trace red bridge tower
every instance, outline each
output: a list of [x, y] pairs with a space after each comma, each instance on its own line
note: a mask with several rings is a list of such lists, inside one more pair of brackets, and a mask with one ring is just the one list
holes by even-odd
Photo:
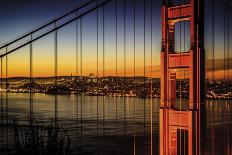
[[[163, 0], [162, 7], [162, 40], [161, 63], [161, 81], [160, 126], [160, 155], [178, 155], [176, 154], [200, 155], [200, 139], [201, 135], [200, 124], [201, 123], [200, 106], [202, 103], [204, 106], [204, 100], [205, 66], [204, 36], [204, 0], [189, 0], [184, 4], [175, 6], [173, 0]], [[189, 74], [190, 90], [189, 89], [190, 95], [187, 111], [175, 110], [176, 98], [176, 71], [180, 69], [188, 70]], [[175, 24], [183, 21], [190, 21], [190, 49], [182, 53], [175, 50]]]
[[[189, 69], [190, 79], [190, 94], [189, 109], [196, 109], [204, 100], [204, 93], [205, 71], [205, 66], [204, 37], [204, 0], [190, 0], [190, 3], [178, 6], [173, 6], [172, 0], [163, 0], [162, 11], [162, 40], [161, 63], [161, 107], [174, 107], [176, 100], [176, 75], [175, 71], [179, 69]], [[190, 21], [190, 48], [187, 52], [179, 54], [175, 50], [175, 24], [182, 21]]]

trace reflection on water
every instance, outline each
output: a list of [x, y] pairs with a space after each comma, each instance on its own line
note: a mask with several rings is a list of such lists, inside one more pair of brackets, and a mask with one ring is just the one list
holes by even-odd
[[[73, 155], [81, 153], [86, 154], [121, 154], [133, 154], [133, 152], [146, 155], [151, 154], [151, 145], [152, 147], [153, 154], [159, 154], [160, 145], [159, 142], [160, 131], [159, 133], [160, 124], [159, 126], [160, 116], [159, 99], [144, 99], [129, 97], [102, 97], [74, 95], [57, 95], [57, 104], [55, 104], [56, 99], [55, 96], [42, 94], [33, 94], [33, 119], [37, 121], [45, 124], [50, 122], [56, 120], [58, 125], [62, 127], [68, 134], [71, 138], [71, 147]], [[202, 154], [223, 154], [228, 155], [232, 154], [232, 137], [231, 133], [232, 122], [231, 118], [232, 104], [230, 101], [206, 101], [206, 119], [205, 130], [201, 132], [205, 137], [204, 143], [202, 143]], [[8, 122], [12, 122], [12, 120], [18, 120], [18, 123], [22, 124], [28, 124], [28, 120], [30, 115], [30, 94], [8, 94], [8, 104], [4, 98], [1, 103], [1, 151], [7, 147], [10, 149], [12, 145], [12, 139], [9, 127], [7, 135], [6, 125], [8, 116]], [[185, 134], [185, 130], [178, 130], [176, 133], [177, 137]], [[185, 139], [180, 141], [176, 147], [180, 145], [184, 146], [183, 142], [187, 144], [191, 143]], [[151, 126], [151, 113], [152, 111], [152, 129]], [[152, 104], [153, 110], [151, 111], [151, 102]], [[152, 135], [152, 146], [151, 143], [151, 133]]]

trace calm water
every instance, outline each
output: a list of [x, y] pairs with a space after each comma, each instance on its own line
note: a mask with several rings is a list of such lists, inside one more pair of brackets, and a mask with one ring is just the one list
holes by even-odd
[[[59, 125], [71, 138], [71, 146], [73, 154], [104, 154], [109, 155], [114, 154], [127, 155], [135, 153], [139, 155], [150, 155], [151, 145], [153, 149], [153, 154], [159, 154], [159, 99], [144, 99], [129, 97], [102, 97], [74, 95], [58, 95], [57, 98], [53, 95], [37, 94], [33, 94], [33, 119], [39, 122], [46, 124], [56, 120]], [[203, 154], [216, 155], [223, 154], [228, 155], [232, 155], [232, 103], [229, 101], [207, 101], [206, 104], [206, 131], [204, 131], [204, 135], [206, 135], [206, 141], [203, 146], [204, 152]], [[3, 96], [2, 107], [3, 105], [3, 110], [0, 115], [5, 117], [1, 122], [2, 124], [6, 123], [6, 106], [8, 105], [8, 122], [12, 122], [12, 120], [17, 120], [21, 124], [28, 124], [28, 120], [30, 113], [30, 94], [8, 94], [8, 103], [4, 99], [7, 96]], [[10, 133], [8, 139], [6, 140], [5, 130], [1, 130], [1, 143], [5, 145], [7, 141], [11, 143]], [[152, 129], [151, 126], [151, 113], [152, 115]], [[152, 145], [151, 142], [151, 133], [152, 135]], [[153, 110], [151, 111], [151, 105]]]

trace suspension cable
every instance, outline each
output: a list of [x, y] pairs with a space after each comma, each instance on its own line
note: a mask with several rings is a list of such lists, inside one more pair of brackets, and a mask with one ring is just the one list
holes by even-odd
[[145, 59], [146, 55], [146, 0], [144, 0], [144, 9], [143, 7], [144, 11], [144, 19], [143, 23], [144, 21], [143, 25], [144, 31], [143, 29], [144, 34], [143, 38], [144, 40], [144, 50], [143, 48], [144, 52], [144, 91], [143, 89], [144, 93], [143, 91], [144, 105], [144, 133], [145, 135], [146, 120], [146, 112], [145, 105], [146, 89], [146, 65], [145, 67], [146, 63], [146, 57]]
[[[0, 65], [1, 69], [1, 74], [0, 72], [1, 76], [1, 80], [0, 78], [1, 81], [1, 85], [0, 83], [1, 89], [1, 93], [0, 91], [1, 95], [1, 100], [0, 98], [1, 102], [1, 125], [4, 123], [3, 120], [3, 62], [2, 58], [0, 59], [1, 63], [0, 61], [1, 65], [0, 63], [1, 67]], [[1, 127], [1, 149], [3, 149], [3, 128]]]
[[[115, 45], [116, 50], [115, 48], [116, 54], [116, 69], [115, 67], [116, 71], [116, 84], [118, 88], [118, 0], [115, 0], [116, 5], [115, 12], [115, 17], [116, 29], [115, 34], [116, 38], [115, 42], [116, 40], [115, 44], [116, 46]], [[118, 112], [117, 114], [118, 110], [118, 98], [116, 95], [116, 102], [115, 117], [116, 130], [116, 134], [117, 136], [118, 121]]]
[[[57, 41], [57, 30], [55, 30], [54, 35], [54, 47], [55, 61], [54, 59], [55, 65], [55, 126], [57, 129], [58, 121], [57, 123], [58, 119], [57, 121], [58, 117], [58, 105], [57, 101], [58, 103], [57, 99], [58, 87], [57, 83], [58, 77], [57, 78], [58, 74], [58, 67], [57, 69], [58, 65], [58, 59], [57, 61], [58, 57], [58, 53], [57, 49], [58, 51], [57, 44], [58, 44]], [[56, 23], [54, 23], [54, 27], [56, 28]]]
[[116, 30], [115, 34], [116, 36], [116, 41], [115, 39], [116, 43], [115, 41], [116, 46], [116, 50], [115, 48], [116, 52], [116, 69], [115, 67], [116, 71], [116, 78], [118, 75], [118, 0], [114, 0], [116, 1], [115, 4], [116, 2], [115, 16]]
[[226, 80], [226, 24], [227, 16], [226, 18], [227, 10], [226, 5], [224, 5], [224, 24], [223, 22], [224, 26], [224, 80]]
[[153, 82], [152, 80], [153, 76], [152, 72], [153, 66], [152, 68], [153, 62], [153, 52], [152, 54], [153, 48], [152, 44], [153, 40], [153, 8], [152, 10], [153, 6], [153, 0], [151, 0], [151, 4], [150, 8], [151, 14], [150, 13], [151, 22], [150, 20], [151, 24], [151, 37], [150, 35], [151, 39], [150, 37], [151, 41], [151, 60], [150, 58], [151, 64], [150, 72], [151, 76], [150, 74], [151, 77], [150, 82], [150, 120], [151, 118], [150, 123], [150, 128], [151, 132], [150, 143], [151, 143], [150, 154], [153, 155], [153, 85], [152, 87]]
[[212, 70], [213, 73], [212, 74], [213, 82], [216, 82], [214, 81], [215, 79], [215, 48], [214, 50], [215, 46], [214, 43], [215, 45], [215, 24], [214, 26], [215, 22], [215, 0], [212, 0], [212, 60], [213, 58], [212, 63], [213, 63], [212, 66], [213, 67]]
[[[83, 31], [82, 33], [83, 29], [83, 21], [82, 23], [83, 18], [81, 16], [80, 21], [80, 68], [81, 80], [83, 83], [82, 79], [83, 81], [83, 42], [82, 44], [83, 40], [83, 35], [82, 37], [83, 33], [82, 35]], [[81, 110], [81, 115], [80, 113], [81, 117], [80, 115], [81, 119], [81, 128], [80, 126], [81, 130], [81, 150], [83, 146], [83, 111], [82, 113], [83, 107], [83, 90], [80, 91], [82, 91], [81, 94], [81, 106], [80, 104], [81, 108], [80, 106]]]
[[[76, 80], [75, 78], [76, 88], [77, 86], [77, 79], [79, 79], [79, 41], [78, 36], [79, 38], [78, 27], [79, 29], [78, 22], [78, 18], [76, 21]], [[79, 143], [79, 108], [78, 93], [79, 93], [77, 87], [76, 89], [76, 94], [77, 92], [76, 97], [76, 118], [77, 116], [76, 120], [77, 124], [76, 126], [77, 130], [77, 147]], [[76, 17], [78, 16], [78, 12], [76, 10]]]
[[[126, 85], [126, 0], [122, 1], [124, 2], [124, 8], [122, 9], [124, 9], [123, 13], [124, 11], [124, 16], [123, 21], [124, 19], [123, 25], [124, 23], [123, 27], [124, 25], [124, 76], [123, 74], [124, 78], [124, 85]], [[124, 133], [126, 136], [126, 114], [127, 116], [126, 111], [126, 98], [125, 93], [126, 93], [124, 89], [124, 96], [123, 94], [124, 104]]]
[[[103, 80], [105, 80], [105, 5], [103, 5], [103, 18], [102, 25], [103, 23], [102, 29], [103, 29], [102, 33], [103, 35], [102, 37], [103, 41], [102, 45], [103, 43]], [[103, 110], [103, 155], [105, 152], [105, 98], [103, 94], [103, 108], [102, 106]], [[104, 84], [104, 81], [103, 82]]]
[[143, 131], [144, 129], [143, 133], [145, 138], [146, 122], [146, 94], [147, 96], [146, 89], [146, 65], [145, 67], [146, 63], [146, 0], [144, 0], [143, 5], [144, 8], [143, 9], [144, 13], [143, 11], [144, 14], [143, 21], [144, 19], [143, 24], [143, 30], [144, 34], [143, 39], [144, 48], [143, 46], [144, 50], [143, 48], [144, 59], [143, 66], [144, 64], [143, 68], [144, 66], [143, 70], [144, 68], [144, 74], [143, 77], [144, 75], [143, 83], [144, 81], [143, 88], [144, 86], [143, 90], [143, 94], [142, 95], [143, 99], [143, 103], [144, 117], [144, 126]]
[[[32, 123], [33, 115], [33, 93], [32, 95], [33, 91], [32, 93], [33, 81], [32, 77], [33, 75], [33, 48], [32, 41], [30, 44], [30, 54], [29, 52], [30, 56], [30, 123]], [[32, 40], [32, 33], [30, 37], [31, 40]]]
[[[135, 73], [136, 71], [135, 70], [136, 54], [136, 0], [134, 0], [134, 8], [133, 8], [134, 10], [133, 15], [134, 13], [133, 19], [134, 17], [134, 21], [133, 30], [134, 28], [133, 34], [134, 32], [133, 36], [134, 48], [133, 46], [134, 54], [134, 74], [133, 72], [134, 76], [134, 85], [132, 86], [134, 86], [133, 90], [135, 94], [136, 83], [135, 76], [136, 76]], [[133, 99], [133, 107], [134, 105], [133, 109], [134, 111], [133, 113], [134, 117], [133, 115], [134, 119], [133, 117], [134, 121], [134, 127], [133, 131], [134, 137], [134, 144], [133, 148], [134, 146], [133, 152], [134, 150], [133, 154], [136, 155], [136, 134], [135, 127], [136, 129], [135, 124], [136, 126], [135, 117], [135, 99]]]
[[[78, 27], [79, 29], [78, 24], [78, 19], [76, 19], [76, 76], [79, 76], [79, 40], [78, 37], [79, 39]], [[78, 12], [76, 12], [76, 18], [78, 16]]]
[[[7, 126], [6, 130], [7, 136], [6, 135], [7, 139], [6, 137], [7, 141], [6, 139], [7, 142], [6, 147], [8, 150], [8, 143], [9, 145], [8, 141], [9, 143], [8, 138], [8, 128], [9, 124], [8, 115], [8, 98], [9, 86], [8, 71], [8, 56], [6, 55], [6, 122]], [[6, 47], [6, 54], [8, 52], [8, 47]]]
[[2, 49], [13, 44], [22, 39], [28, 37], [26, 36], [31, 36], [29, 35], [34, 34], [40, 31], [50, 25], [50, 26], [54, 24], [54, 23], [59, 21], [63, 19], [64, 18], [65, 18], [79, 10], [84, 8], [88, 6], [89, 4], [90, 6], [92, 2], [93, 3], [97, 0], [93, 0], [89, 1], [86, 3], [80, 6], [79, 6], [73, 10], [68, 12], [67, 12], [61, 16], [59, 17], [57, 17], [51, 20], [45, 24], [41, 26], [36, 28], [30, 32], [28, 32], [20, 36], [14, 40], [4, 43], [6, 44], [0, 45], [1, 46], [0, 49]]
[[[99, 93], [99, 87], [98, 89], [99, 79], [99, 8], [97, 8], [97, 18], [96, 16], [97, 20], [96, 18], [97, 22], [97, 94]], [[97, 95], [97, 135], [98, 137], [99, 132], [98, 134], [99, 130], [98, 132], [99, 128], [98, 130], [99, 126], [98, 128], [99, 122], [98, 123], [99, 119], [99, 95]], [[97, 0], [97, 4], [98, 3], [100, 2]]]
[[[230, 81], [230, 11], [228, 8], [227, 12], [228, 10], [227, 15], [227, 32], [228, 30], [227, 34], [228, 32], [227, 39], [227, 47], [228, 45], [227, 50], [227, 60], [228, 66], [227, 71], [228, 73], [227, 74], [228, 78], [227, 76], [228, 81]], [[232, 1], [228, 0], [229, 6], [231, 3], [230, 2]]]

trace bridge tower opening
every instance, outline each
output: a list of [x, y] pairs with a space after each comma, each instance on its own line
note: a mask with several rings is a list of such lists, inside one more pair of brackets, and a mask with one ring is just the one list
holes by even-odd
[[[180, 154], [185, 155], [200, 155], [201, 149], [201, 125], [203, 117], [201, 113], [204, 109], [204, 102], [205, 92], [204, 88], [205, 78], [205, 61], [204, 38], [204, 0], [186, 0], [185, 3], [176, 4], [174, 0], [162, 0], [162, 40], [161, 63], [161, 90], [160, 113], [160, 155], [176, 155]], [[176, 108], [176, 99], [177, 71], [183, 69], [188, 70], [189, 84], [189, 100], [187, 108], [184, 111]], [[182, 22], [187, 20], [190, 24], [190, 47], [187, 51], [181, 52], [176, 51], [175, 46], [175, 26], [178, 22]]]

